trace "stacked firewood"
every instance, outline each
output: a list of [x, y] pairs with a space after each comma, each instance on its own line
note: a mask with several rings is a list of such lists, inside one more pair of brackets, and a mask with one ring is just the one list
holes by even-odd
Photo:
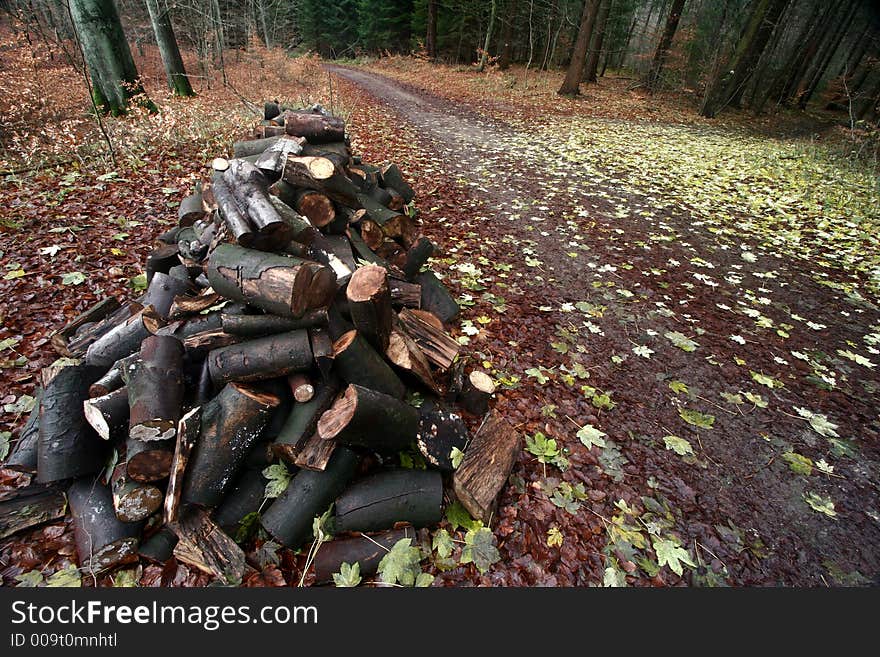
[[[418, 232], [413, 190], [395, 165], [373, 166], [352, 155], [343, 121], [319, 107], [288, 109], [269, 102], [256, 138], [234, 144], [234, 158], [215, 158], [211, 179], [179, 205], [179, 225], [161, 235], [146, 262], [147, 291], [137, 300], [105, 299], [53, 334], [51, 343], [63, 358], [43, 371], [39, 400], [4, 467], [35, 473], [35, 484], [0, 506], [0, 537], [65, 514], [65, 489], [82, 569], [97, 574], [139, 558], [165, 563], [172, 556], [230, 583], [240, 582], [248, 566], [239, 543], [258, 525], [279, 544], [298, 550], [312, 540], [313, 520], [333, 505], [337, 533], [350, 534], [321, 548], [319, 582], [343, 562], [360, 561], [363, 575], [376, 570], [376, 548], [435, 524], [453, 493], [473, 515], [487, 521], [518, 451], [518, 436], [504, 420], [487, 410], [495, 388], [486, 373], [468, 369], [459, 344], [445, 328], [460, 312], [455, 300], [426, 264], [435, 246]], [[276, 462], [293, 476], [280, 494], [267, 497], [265, 471]], [[485, 420], [472, 438], [459, 411]], [[414, 458], [424, 460], [425, 468], [405, 468]]]

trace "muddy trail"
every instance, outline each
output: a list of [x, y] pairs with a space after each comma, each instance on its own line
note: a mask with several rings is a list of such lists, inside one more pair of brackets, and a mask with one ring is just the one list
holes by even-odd
[[[502, 120], [370, 72], [332, 66], [341, 97], [351, 103], [355, 145], [367, 141], [376, 116], [400, 138], [396, 150], [409, 153], [410, 176], [418, 182], [424, 232], [443, 248], [435, 264], [465, 305], [458, 334], [501, 386], [497, 407], [530, 438], [500, 502], [495, 529], [503, 559], [484, 575], [460, 567], [438, 573], [437, 584], [552, 585], [865, 585], [880, 576], [880, 459], [877, 407], [878, 374], [868, 355], [877, 353], [879, 312], [873, 298], [846, 288], [847, 274], [776, 247], [744, 230], [738, 236], [715, 228], [690, 211], [689, 198], [662, 193], [634, 167], [612, 171], [579, 155], [568, 118], [515, 116]], [[716, 137], [704, 127], [670, 127], [684, 142]], [[596, 121], [590, 129], [627, 131], [625, 123]], [[556, 440], [557, 453], [535, 434]]]

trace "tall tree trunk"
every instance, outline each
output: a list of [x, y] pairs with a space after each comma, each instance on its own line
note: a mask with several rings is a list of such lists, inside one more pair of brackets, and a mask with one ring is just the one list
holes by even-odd
[[428, 0], [427, 7], [427, 22], [426, 45], [427, 56], [433, 61], [437, 59], [437, 30], [438, 8], [438, 0]]
[[708, 118], [713, 118], [733, 97], [739, 93], [752, 74], [782, 14], [789, 4], [789, 0], [758, 0], [755, 5], [729, 65], [727, 69], [732, 72], [727, 75], [718, 75], [707, 95], [700, 114]]
[[613, 0], [600, 0], [601, 3], [598, 12], [596, 22], [596, 27], [592, 41], [593, 41], [587, 60], [585, 79], [587, 82], [596, 83], [598, 70], [599, 59], [602, 52], [604, 39], [606, 32], [609, 15]]
[[621, 68], [628, 52], [629, 46], [632, 39], [637, 21], [638, 15], [638, 11], [633, 11], [632, 19], [626, 34], [622, 47], [618, 50], [616, 62], [614, 68], [619, 69]]
[[822, 13], [816, 15], [809, 32], [803, 42], [805, 46], [801, 47], [796, 46], [792, 54], [792, 66], [780, 94], [779, 99], [783, 104], [788, 103], [796, 96], [802, 80], [806, 76], [810, 66], [813, 63], [838, 10], [844, 0], [835, 0], [825, 5]]
[[485, 68], [488, 59], [490, 42], [493, 32], [496, 15], [496, 0], [491, 0], [490, 16], [483, 49], [477, 71], [482, 72]]
[[498, 64], [500, 70], [507, 70], [511, 64], [512, 54], [512, 38], [513, 26], [519, 7], [518, 0], [511, 0], [508, 4], [502, 31], [500, 55]]
[[579, 85], [586, 62], [586, 56], [598, 12], [599, 0], [585, 0], [577, 38], [565, 78], [557, 93], [561, 95], [579, 95]]
[[70, 11], [92, 82], [92, 91], [96, 106], [116, 116], [125, 113], [130, 99], [138, 96], [144, 106], [151, 111], [157, 111], [156, 107], [145, 95], [113, 0], [69, 0]]
[[817, 62], [808, 83], [798, 97], [798, 107], [803, 110], [816, 90], [824, 76], [826, 70], [838, 49], [843, 38], [849, 29], [858, 7], [858, 3], [853, 2], [835, 31], [830, 37]]
[[667, 54], [670, 48], [677, 29], [684, 6], [686, 0], [674, 0], [668, 16], [664, 30], [654, 55], [651, 68], [643, 83], [650, 93], [655, 91], [660, 78]]
[[266, 14], [265, 0], [257, 0], [257, 7], [264, 44], [267, 49], [271, 49], [273, 46], [272, 36], [268, 27], [268, 22]]
[[169, 85], [176, 96], [187, 97], [195, 95], [188, 79], [172, 26], [168, 6], [159, 6], [158, 0], [146, 0], [152, 26], [165, 69]]

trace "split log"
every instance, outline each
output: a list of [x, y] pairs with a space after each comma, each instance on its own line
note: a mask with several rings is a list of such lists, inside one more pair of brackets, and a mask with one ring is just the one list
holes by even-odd
[[170, 336], [151, 336], [143, 340], [140, 350], [140, 360], [136, 363], [127, 385], [130, 412], [129, 435], [132, 439], [145, 441], [174, 439], [176, 427], [181, 415], [184, 392], [183, 371], [184, 347], [177, 338]]
[[208, 214], [203, 202], [202, 193], [199, 191], [184, 198], [180, 203], [178, 210], [178, 225], [184, 227], [193, 225], [196, 221], [204, 218]]
[[353, 484], [336, 500], [335, 517], [337, 531], [377, 531], [392, 528], [397, 522], [406, 522], [417, 528], [436, 524], [442, 517], [443, 487], [441, 474], [436, 470], [394, 469], [377, 472]]
[[398, 308], [405, 307], [419, 309], [421, 305], [421, 285], [412, 283], [389, 276], [389, 285], [391, 292], [391, 297], [392, 305]]
[[233, 143], [233, 158], [241, 158], [261, 154], [268, 148], [279, 141], [282, 137], [276, 136], [261, 139], [237, 141]]
[[302, 245], [308, 246], [320, 233], [306, 218], [300, 215], [288, 204], [275, 196], [271, 196], [270, 201], [284, 221], [289, 227], [292, 242], [280, 249], [297, 256], [297, 254], [289, 249]]
[[292, 331], [276, 334], [212, 350], [207, 356], [212, 380], [217, 384], [233, 381], [254, 381], [283, 376], [298, 371], [307, 371], [311, 367], [313, 358], [309, 342], [308, 333], [304, 328]]
[[187, 468], [192, 452], [201, 432], [202, 407], [198, 406], [185, 413], [178, 424], [176, 443], [169, 473], [169, 479], [163, 509], [164, 523], [169, 524], [177, 521]]
[[151, 281], [153, 276], [156, 272], [166, 273], [167, 274], [171, 267], [181, 264], [178, 255], [179, 250], [177, 246], [168, 244], [160, 244], [148, 254], [145, 265], [146, 278], [148, 285]]
[[474, 415], [482, 415], [487, 412], [490, 399], [495, 392], [495, 385], [490, 376], [483, 372], [478, 370], [474, 370], [467, 376], [457, 402], [468, 412]]
[[214, 522], [204, 510], [193, 508], [187, 510], [171, 528], [179, 539], [173, 551], [175, 557], [180, 561], [217, 578], [226, 585], [237, 586], [241, 583], [246, 567], [245, 555], [241, 548]]
[[141, 532], [141, 523], [128, 523], [120, 521], [115, 515], [110, 490], [105, 486], [89, 478], [83, 478], [73, 483], [67, 491], [67, 495], [74, 528], [74, 536], [80, 568], [92, 575], [96, 576], [115, 566], [136, 561], [138, 540]]
[[284, 126], [278, 125], [260, 125], [254, 131], [254, 136], [259, 140], [276, 137], [280, 137], [286, 134]]
[[126, 475], [135, 482], [142, 483], [151, 483], [163, 480], [169, 476], [172, 464], [175, 443], [174, 439], [143, 441], [129, 437], [126, 442]]
[[67, 354], [61, 354], [74, 358], [81, 358], [92, 344], [112, 330], [122, 324], [142, 310], [141, 304], [131, 301], [123, 304], [104, 319], [93, 324], [86, 330], [80, 330], [67, 341]]
[[459, 306], [448, 290], [439, 280], [433, 272], [428, 271], [418, 275], [415, 279], [422, 287], [421, 308], [433, 313], [445, 324], [452, 322], [457, 318], [460, 312]]
[[[447, 389], [443, 399], [450, 404], [456, 403], [465, 385], [465, 371], [469, 359], [466, 357], [456, 359], [448, 371], [448, 376]], [[431, 315], [437, 322], [439, 325], [439, 321]]]
[[345, 382], [359, 385], [391, 396], [401, 400], [404, 396], [407, 389], [387, 363], [355, 329], [342, 335], [333, 345], [334, 353], [334, 367]]
[[17, 489], [14, 498], [0, 502], [0, 541], [19, 532], [49, 522], [63, 518], [67, 509], [67, 501], [63, 492], [56, 487], [48, 487], [37, 485], [32, 485]]
[[388, 189], [392, 189], [400, 195], [406, 204], [410, 203], [415, 197], [415, 193], [412, 188], [405, 180], [400, 170], [396, 164], [390, 163], [381, 167], [380, 180], [382, 186]]
[[381, 353], [387, 351], [391, 333], [393, 313], [391, 303], [391, 296], [385, 268], [375, 265], [367, 265], [357, 269], [352, 276], [346, 289], [346, 294], [352, 321], [359, 334]]
[[68, 350], [68, 342], [76, 333], [79, 328], [86, 324], [92, 324], [103, 320], [120, 308], [120, 302], [112, 296], [99, 302], [74, 318], [61, 329], [52, 334], [50, 340], [53, 347], [60, 356], [72, 356]]
[[[212, 514], [213, 521], [220, 526], [222, 530], [238, 542], [246, 538], [242, 530], [247, 529], [243, 522], [258, 512], [265, 498], [265, 492], [267, 481], [262, 475], [260, 470], [252, 469], [244, 469], [240, 476], [235, 481], [221, 503]], [[256, 523], [252, 527], [256, 529]]]
[[440, 395], [440, 389], [433, 377], [427, 357], [410, 337], [401, 331], [392, 331], [386, 352], [386, 356], [390, 362], [423, 384], [427, 389], [436, 394]]
[[195, 334], [188, 337], [183, 340], [183, 344], [188, 360], [199, 360], [205, 358], [211, 351], [234, 345], [242, 341], [242, 337], [225, 333], [221, 330], [215, 330]]
[[453, 453], [456, 449], [463, 452], [469, 440], [469, 434], [466, 426], [460, 416], [441, 406], [425, 402], [420, 410], [420, 419], [416, 442], [417, 447], [428, 463], [443, 470], [453, 471]]
[[117, 361], [136, 352], [143, 340], [153, 334], [165, 324], [159, 315], [150, 307], [146, 307], [122, 324], [109, 331], [89, 346], [85, 356], [85, 362], [92, 365], [108, 368]]
[[325, 584], [333, 581], [333, 574], [339, 572], [342, 563], [354, 564], [358, 563], [361, 577], [366, 578], [376, 574], [381, 559], [389, 552], [398, 541], [407, 538], [416, 539], [416, 532], [411, 526], [366, 536], [362, 534], [347, 538], [337, 538], [322, 545], [315, 557], [313, 564], [316, 584]]
[[248, 220], [244, 209], [240, 205], [223, 173], [219, 172], [213, 176], [211, 189], [218, 205], [219, 212], [232, 236], [238, 244], [244, 247], [251, 247], [255, 239], [253, 227]]
[[520, 436], [510, 424], [499, 414], [493, 411], [485, 419], [465, 452], [462, 462], [453, 477], [453, 489], [456, 496], [472, 516], [488, 524], [494, 511], [496, 498], [506, 482], [521, 449]]
[[336, 210], [332, 200], [326, 195], [318, 191], [307, 189], [302, 189], [297, 192], [293, 207], [298, 212], [307, 218], [312, 225], [318, 228], [326, 226], [335, 220], [336, 216]]
[[295, 401], [301, 403], [309, 402], [314, 396], [315, 392], [315, 388], [310, 379], [305, 373], [293, 373], [286, 378], [291, 392]]
[[190, 319], [193, 315], [197, 315], [223, 303], [224, 301], [222, 297], [214, 292], [211, 288], [205, 288], [197, 296], [175, 296], [169, 311], [168, 312], [168, 318], [173, 321], [177, 321]]
[[314, 360], [325, 382], [329, 379], [334, 360], [333, 342], [327, 329], [323, 327], [314, 327], [309, 329], [309, 338]]
[[38, 387], [34, 394], [35, 404], [19, 434], [18, 439], [15, 444], [3, 467], [10, 470], [21, 472], [35, 473], [37, 469], [37, 461], [39, 437], [40, 410], [43, 394], [42, 387]]
[[324, 116], [320, 114], [290, 111], [283, 112], [285, 132], [289, 135], [303, 137], [313, 144], [342, 141], [345, 137], [345, 124], [343, 120], [337, 117], [329, 116]]
[[341, 285], [350, 279], [357, 266], [349, 241], [344, 235], [328, 235], [318, 234], [309, 246], [308, 257], [331, 268], [336, 275], [337, 283]]
[[349, 241], [356, 256], [359, 260], [369, 264], [375, 264], [388, 269], [389, 265], [380, 258], [374, 252], [365, 241], [360, 230], [353, 227], [349, 227], [346, 232]]
[[325, 470], [331, 458], [338, 446], [337, 440], [323, 440], [316, 432], [308, 439], [299, 451], [294, 462], [300, 468], [308, 470], [321, 471]]
[[386, 235], [381, 226], [365, 215], [359, 223], [360, 235], [363, 241], [369, 249], [375, 252], [381, 248], [386, 238]]
[[262, 172], [273, 179], [277, 179], [280, 175], [288, 156], [296, 156], [300, 154], [305, 140], [301, 139], [285, 137], [279, 140], [265, 149], [259, 156], [254, 164]]
[[117, 518], [124, 522], [138, 522], [146, 519], [160, 508], [163, 502], [163, 493], [159, 488], [151, 484], [137, 482], [126, 476], [126, 464], [120, 464], [115, 469], [111, 481], [113, 506]]
[[85, 400], [83, 404], [84, 417], [100, 437], [105, 440], [110, 440], [126, 435], [129, 423], [129, 409], [128, 390], [124, 386], [104, 395]]
[[329, 305], [336, 291], [335, 277], [332, 271], [318, 263], [246, 249], [224, 243], [216, 248], [209, 259], [207, 272], [209, 280], [214, 290], [225, 297], [250, 304], [272, 314], [291, 317], [300, 317], [308, 310]]
[[177, 537], [167, 526], [163, 526], [148, 538], [142, 541], [138, 551], [139, 556], [157, 564], [163, 564], [172, 558], [174, 548], [178, 541]]
[[300, 318], [282, 317], [274, 315], [236, 315], [222, 314], [222, 328], [224, 332], [245, 337], [260, 337], [302, 329], [322, 326], [327, 324], [327, 311], [322, 309], [308, 311]]
[[191, 288], [191, 284], [188, 279], [184, 281], [174, 278], [165, 273], [157, 272], [153, 277], [145, 294], [139, 302], [144, 306], [151, 306], [157, 315], [163, 320], [167, 320], [176, 296], [186, 294]]
[[268, 182], [264, 174], [255, 166], [243, 160], [233, 160], [223, 175], [241, 209], [253, 227], [255, 232], [253, 246], [257, 248], [270, 250], [284, 245], [292, 239], [294, 229], [285, 222], [271, 201], [268, 191]]
[[423, 236], [418, 238], [408, 250], [405, 259], [403, 266], [403, 271], [407, 280], [412, 281], [418, 276], [422, 268], [433, 254], [435, 250], [434, 244], [427, 238]]
[[97, 473], [103, 468], [107, 454], [107, 444], [98, 437], [86, 421], [82, 403], [87, 399], [89, 386], [97, 377], [100, 369], [84, 364], [63, 367], [53, 375], [44, 369], [43, 396], [40, 404], [39, 433], [37, 456], [37, 482], [46, 483]]
[[357, 469], [360, 459], [356, 453], [340, 445], [333, 455], [324, 471], [301, 470], [292, 479], [286, 490], [272, 503], [263, 515], [261, 522], [264, 529], [280, 543], [291, 549], [296, 549], [304, 545], [311, 535], [314, 518], [324, 513], [345, 488]]
[[288, 157], [281, 177], [287, 182], [296, 187], [315, 190], [324, 194], [333, 200], [350, 207], [361, 207], [357, 188], [352, 181], [339, 171], [332, 160], [324, 157], [302, 156], [298, 157]]
[[398, 315], [401, 325], [407, 334], [411, 337], [424, 353], [429, 360], [442, 369], [449, 368], [460, 351], [461, 345], [445, 331], [426, 320], [426, 315], [404, 307]]
[[368, 447], [378, 451], [393, 451], [406, 448], [414, 442], [418, 433], [420, 417], [419, 411], [408, 404], [388, 395], [351, 383], [322, 416], [318, 422], [317, 431], [321, 438], [325, 440], [335, 439], [346, 444]]
[[339, 389], [339, 384], [334, 378], [319, 385], [311, 400], [294, 404], [286, 420], [271, 447], [274, 454], [289, 464], [295, 464], [297, 456], [307, 441], [315, 432], [321, 415], [332, 405]]
[[182, 499], [186, 502], [213, 508], [220, 502], [251, 447], [257, 439], [269, 419], [269, 414], [281, 401], [275, 396], [231, 382], [212, 400], [202, 408], [200, 436], [193, 452], [185, 479]]

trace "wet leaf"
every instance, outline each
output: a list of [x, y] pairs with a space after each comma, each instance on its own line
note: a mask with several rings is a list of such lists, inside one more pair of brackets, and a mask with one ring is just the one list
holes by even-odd
[[361, 583], [362, 579], [360, 575], [360, 566], [358, 562], [351, 564], [343, 562], [340, 566], [340, 571], [332, 575], [334, 583], [336, 587], [356, 587]]

